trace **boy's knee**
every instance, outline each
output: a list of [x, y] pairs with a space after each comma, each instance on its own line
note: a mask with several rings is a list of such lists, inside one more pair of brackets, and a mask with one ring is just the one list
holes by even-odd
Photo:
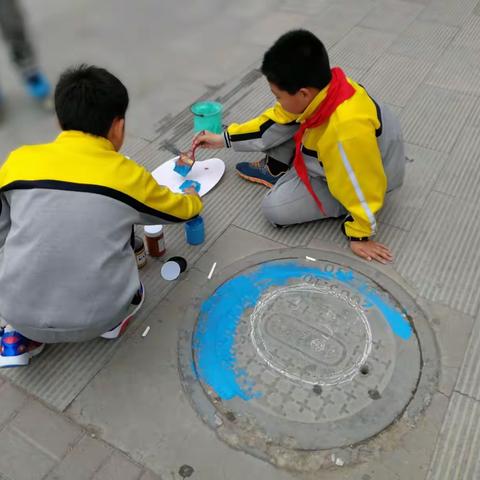
[[262, 202], [261, 208], [263, 214], [269, 222], [277, 226], [281, 226], [293, 224], [290, 217], [289, 219], [286, 211], [285, 206], [280, 205], [278, 199], [273, 190], [265, 196]]

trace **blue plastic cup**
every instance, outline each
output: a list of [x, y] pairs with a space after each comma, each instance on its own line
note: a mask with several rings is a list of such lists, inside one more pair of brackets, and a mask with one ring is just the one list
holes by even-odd
[[194, 115], [194, 132], [199, 132], [205, 130], [216, 134], [222, 133], [222, 115], [223, 107], [220, 103], [212, 101], [202, 101], [192, 105], [191, 110]]
[[194, 245], [198, 245], [204, 242], [205, 236], [205, 232], [204, 223], [202, 218], [203, 217], [199, 216], [188, 222], [185, 225], [185, 237], [188, 244]]

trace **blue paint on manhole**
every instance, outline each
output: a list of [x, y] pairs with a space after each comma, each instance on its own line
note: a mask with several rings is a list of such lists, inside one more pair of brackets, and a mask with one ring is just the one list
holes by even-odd
[[[195, 373], [202, 382], [210, 387], [221, 400], [230, 400], [237, 397], [247, 401], [261, 398], [263, 394], [262, 388], [239, 363], [237, 356], [243, 345], [237, 345], [237, 332], [240, 322], [251, 315], [257, 305], [265, 296], [273, 291], [294, 285], [306, 285], [317, 282], [327, 285], [333, 282], [342, 293], [337, 296], [348, 295], [347, 301], [362, 313], [374, 308], [383, 318], [384, 322], [401, 341], [408, 342], [412, 339], [412, 327], [400, 310], [383, 292], [365, 277], [345, 268], [330, 268], [332, 264], [322, 267], [299, 260], [284, 260], [267, 262], [238, 275], [222, 284], [201, 306], [194, 336], [193, 346], [195, 365]], [[331, 362], [343, 353], [331, 342], [327, 345], [329, 339], [333, 337], [329, 329], [318, 329], [311, 325], [305, 326], [303, 332], [292, 327], [290, 330], [278, 321], [271, 326], [275, 335], [303, 335], [301, 346], [309, 342], [313, 352], [308, 358], [318, 360], [322, 354]], [[297, 381], [300, 376], [281, 371], [289, 378]], [[319, 338], [311, 339], [307, 332], [316, 331]], [[269, 367], [278, 368], [268, 362], [268, 358], [262, 356]]]

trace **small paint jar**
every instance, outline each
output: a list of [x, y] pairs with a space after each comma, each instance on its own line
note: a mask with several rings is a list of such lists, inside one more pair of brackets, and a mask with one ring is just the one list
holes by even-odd
[[205, 238], [205, 230], [203, 218], [201, 216], [197, 216], [197, 217], [190, 221], [185, 224], [185, 237], [188, 244], [194, 245], [198, 245], [204, 242]]
[[165, 241], [163, 227], [162, 225], [145, 225], [144, 228], [144, 233], [147, 251], [150, 256], [155, 257], [159, 257], [165, 254], [166, 249], [165, 245]]
[[146, 253], [143, 240], [139, 237], [135, 236], [134, 245], [134, 250], [137, 266], [139, 269], [145, 266], [147, 259]]

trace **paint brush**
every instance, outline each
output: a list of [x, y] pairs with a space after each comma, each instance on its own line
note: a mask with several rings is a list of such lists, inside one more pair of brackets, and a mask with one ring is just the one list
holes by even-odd
[[186, 152], [179, 152], [177, 157], [179, 157], [175, 163], [174, 171], [185, 177], [189, 173], [195, 162], [195, 152], [198, 147], [199, 146], [195, 144], [195, 140], [201, 135], [205, 133], [204, 131], [200, 131], [194, 138], [191, 145], [190, 149]]

